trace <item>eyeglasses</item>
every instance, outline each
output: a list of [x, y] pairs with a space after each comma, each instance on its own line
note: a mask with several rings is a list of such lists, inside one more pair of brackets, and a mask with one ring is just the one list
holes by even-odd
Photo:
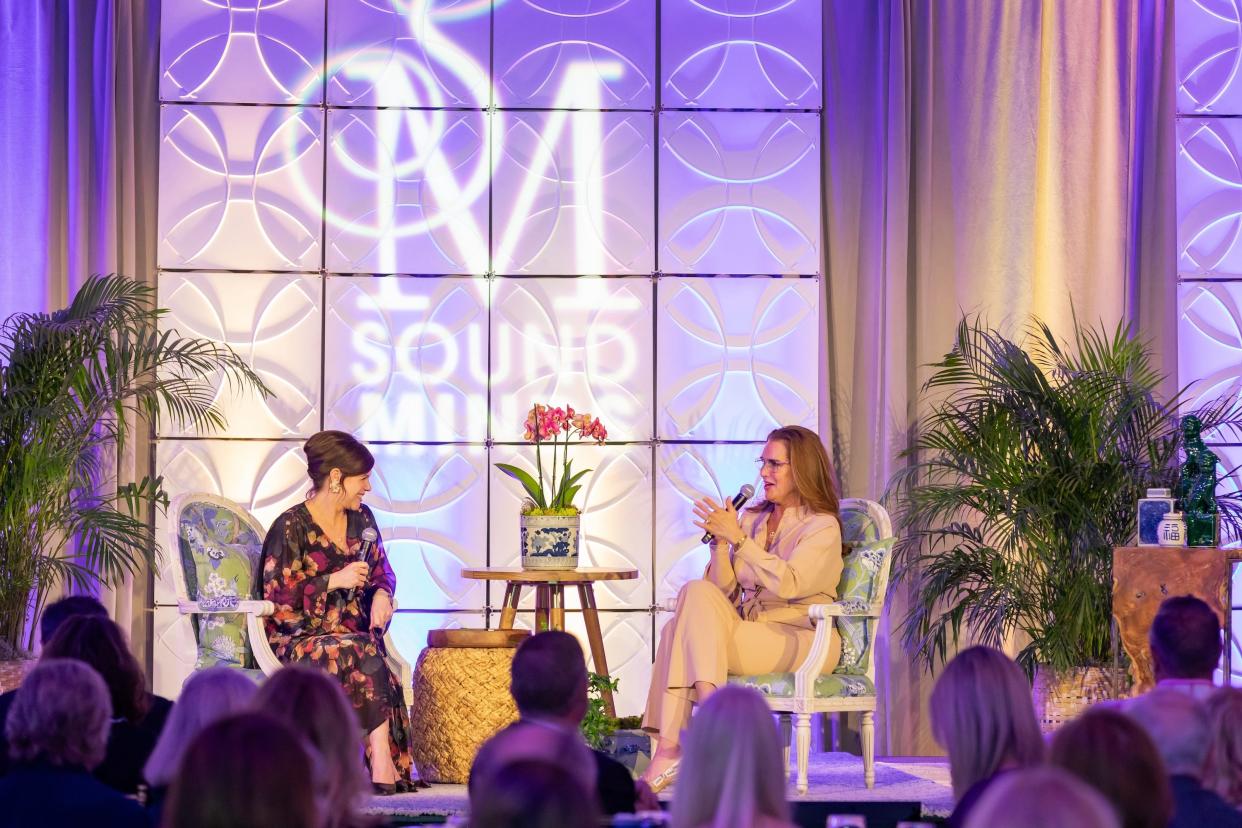
[[756, 467], [762, 471], [765, 467], [773, 472], [778, 472], [782, 468], [789, 465], [789, 461], [781, 461], [773, 459], [767, 459], [760, 457], [755, 459]]

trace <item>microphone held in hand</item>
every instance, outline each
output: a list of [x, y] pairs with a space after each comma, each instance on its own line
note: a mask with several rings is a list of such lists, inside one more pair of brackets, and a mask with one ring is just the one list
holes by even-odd
[[[370, 567], [372, 554], [376, 542], [378, 538], [377, 531], [372, 527], [366, 527], [360, 534], [361, 544], [359, 550], [360, 560], [365, 563]], [[356, 589], [352, 587], [347, 591], [347, 601], [353, 601], [356, 594]]]
[[[753, 495], [755, 491], [753, 486], [749, 484], [744, 484], [733, 498], [732, 503], [734, 510], [740, 509]], [[702, 544], [710, 544], [715, 538], [711, 531], [704, 534], [701, 540]]]

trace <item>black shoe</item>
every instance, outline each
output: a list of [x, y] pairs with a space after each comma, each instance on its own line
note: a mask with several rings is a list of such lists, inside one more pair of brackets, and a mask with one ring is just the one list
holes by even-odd
[[372, 782], [372, 787], [374, 794], [381, 796], [390, 796], [397, 793], [397, 783], [386, 783]]

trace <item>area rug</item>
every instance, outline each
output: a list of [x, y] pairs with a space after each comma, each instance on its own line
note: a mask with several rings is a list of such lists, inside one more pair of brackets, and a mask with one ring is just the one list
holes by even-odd
[[[806, 795], [796, 795], [792, 781], [787, 792], [791, 802], [920, 802], [925, 816], [946, 816], [951, 810], [953, 801], [947, 764], [941, 760], [897, 759], [876, 761], [876, 785], [870, 791], [863, 786], [863, 769], [860, 757], [843, 753], [820, 753], [812, 755], [808, 772], [809, 789]], [[466, 812], [467, 794], [465, 785], [434, 785], [417, 793], [373, 798], [369, 813], [406, 817], [423, 816], [446, 816]], [[661, 799], [668, 799], [674, 789], [670, 789]]]

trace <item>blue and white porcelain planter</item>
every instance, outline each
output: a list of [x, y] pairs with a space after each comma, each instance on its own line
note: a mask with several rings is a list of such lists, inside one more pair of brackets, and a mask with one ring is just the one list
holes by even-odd
[[520, 541], [523, 568], [541, 570], [569, 570], [577, 568], [580, 525], [580, 515], [564, 516], [542, 516], [520, 515]]

